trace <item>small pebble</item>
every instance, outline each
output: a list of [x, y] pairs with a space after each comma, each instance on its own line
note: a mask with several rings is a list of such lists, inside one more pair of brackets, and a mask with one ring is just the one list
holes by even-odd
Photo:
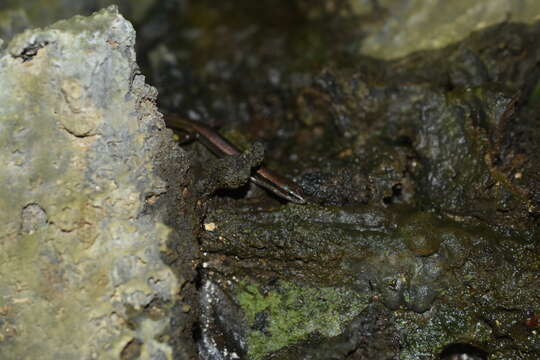
[[215, 223], [211, 222], [213, 223], [205, 223], [204, 226], [205, 230], [208, 231], [214, 231], [216, 228], [217, 227]]

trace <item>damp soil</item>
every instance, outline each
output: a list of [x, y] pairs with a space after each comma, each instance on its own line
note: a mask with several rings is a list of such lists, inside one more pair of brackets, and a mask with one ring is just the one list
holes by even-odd
[[[183, 146], [161, 169], [167, 179], [183, 179], [181, 184], [171, 182], [181, 201], [170, 206], [182, 217], [170, 220], [178, 233], [169, 263], [188, 275], [186, 298], [191, 310], [179, 313], [177, 338], [194, 346], [183, 355], [208, 359], [433, 359], [465, 353], [480, 359], [537, 359], [540, 355], [539, 219], [540, 215], [540, 91], [538, 86], [540, 53], [540, 23], [531, 25], [504, 23], [476, 32], [463, 41], [438, 50], [423, 51], [389, 62], [359, 55], [363, 27], [385, 18], [385, 10], [375, 5], [371, 13], [358, 16], [341, 1], [256, 2], [242, 1], [197, 1], [184, 8], [169, 9], [168, 31], [148, 41], [141, 40], [144, 70], [159, 91], [162, 112], [173, 112], [220, 129], [221, 134], [248, 152], [233, 158], [217, 159], [197, 141]], [[301, 185], [309, 201], [305, 206], [287, 203], [247, 181], [259, 161], [248, 154], [255, 140], [265, 144], [264, 164]]]

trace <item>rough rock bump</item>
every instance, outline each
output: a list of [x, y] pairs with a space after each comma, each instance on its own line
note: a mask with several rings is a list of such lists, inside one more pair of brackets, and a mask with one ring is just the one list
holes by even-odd
[[181, 285], [172, 270], [162, 261], [161, 256], [171, 231], [159, 216], [144, 211], [148, 200], [165, 193], [166, 183], [154, 174], [154, 160], [159, 150], [170, 145], [170, 139], [154, 103], [157, 92], [147, 85], [137, 66], [134, 52], [135, 30], [112, 6], [88, 17], [77, 16], [43, 29], [27, 30], [8, 43], [0, 56], [0, 233], [0, 359], [38, 358], [43, 359], [115, 359], [131, 354], [143, 359], [172, 359], [172, 347], [160, 339], [169, 324], [171, 309]]

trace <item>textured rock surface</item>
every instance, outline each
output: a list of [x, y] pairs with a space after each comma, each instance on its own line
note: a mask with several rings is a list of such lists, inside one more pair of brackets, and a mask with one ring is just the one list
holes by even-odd
[[[232, 353], [255, 358], [329, 358], [329, 352], [337, 359], [363, 358], [358, 353], [381, 354], [383, 349], [389, 358], [420, 360], [479, 353], [479, 359], [532, 360], [539, 359], [538, 304], [539, 203], [538, 98], [539, 23], [528, 25], [509, 22], [485, 28], [452, 45], [409, 55], [392, 62], [359, 57], [351, 28], [385, 26], [395, 20], [407, 23], [406, 29], [388, 35], [388, 52], [405, 54], [421, 48], [403, 41], [394, 47], [393, 39], [404, 40], [417, 33], [432, 39], [452, 38], [448, 31], [463, 30], [448, 26], [439, 34], [428, 20], [414, 29], [415, 14], [422, 16], [423, 7], [398, 18], [375, 10], [372, 23], [352, 20], [331, 6], [343, 1], [299, 1], [283, 8], [268, 0], [249, 7], [250, 1], [199, 1], [179, 24], [172, 41], [157, 47], [153, 58], [159, 63], [154, 78], [160, 89], [160, 103], [194, 118], [221, 125], [223, 133], [232, 139], [267, 140], [266, 165], [294, 177], [316, 205], [294, 206], [270, 202], [265, 194], [250, 188], [209, 202], [201, 244], [203, 252], [202, 333], [209, 359], [233, 359]], [[339, 306], [343, 287], [370, 295], [373, 302], [363, 311], [364, 302], [341, 312], [351, 314], [338, 327], [346, 332], [338, 338], [328, 338], [328, 330], [313, 323], [304, 313], [336, 321], [332, 304]], [[348, 331], [372, 310], [375, 318], [387, 318], [373, 303], [381, 303], [392, 313], [388, 326], [374, 327], [380, 333], [364, 343], [369, 327], [360, 326], [361, 331]], [[309, 289], [336, 288], [335, 294], [320, 296]], [[477, 13], [484, 1], [469, 3], [471, 13]], [[378, 2], [394, 14], [403, 14], [382, 1]], [[287, 281], [305, 290], [291, 292]], [[460, 9], [461, 1], [444, 3]], [[251, 287], [239, 289], [247, 277]], [[186, 44], [187, 34], [195, 34], [191, 43]], [[288, 19], [278, 27], [273, 19]], [[530, 19], [537, 12], [530, 2]], [[392, 4], [421, 4], [404, 0]], [[195, 153], [205, 163], [203, 150]]]
[[[160, 92], [160, 104], [172, 111], [220, 126], [223, 133], [245, 144], [261, 138], [266, 141], [266, 164], [297, 179], [315, 203], [303, 207], [279, 204], [262, 191], [248, 187], [207, 200], [215, 187], [229, 184], [218, 163], [196, 142], [190, 146], [191, 179], [185, 178], [186, 156], [162, 148], [156, 169], [174, 191], [183, 185], [180, 211], [171, 196], [149, 196], [142, 213], [135, 216], [130, 225], [157, 213], [176, 230], [162, 256], [181, 277], [183, 305], [168, 309], [165, 295], [138, 309], [118, 301], [113, 307], [121, 322], [128, 323], [132, 331], [105, 321], [101, 333], [134, 334], [119, 353], [122, 358], [167, 354], [151, 350], [155, 343], [146, 330], [150, 319], [171, 319], [171, 327], [153, 339], [170, 343], [177, 358], [194, 357], [188, 341], [198, 338], [200, 355], [212, 360], [223, 358], [336, 359], [378, 358], [420, 360], [470, 353], [481, 359], [537, 360], [540, 352], [538, 324], [539, 215], [538, 72], [540, 27], [515, 22], [534, 22], [539, 11], [537, 1], [349, 0], [250, 1], [246, 0], [155, 1], [147, 16], [137, 17], [140, 27], [138, 50]], [[83, 13], [103, 0], [74, 1], [6, 0], [0, 6], [32, 5], [0, 17], [0, 31], [7, 39], [29, 24], [40, 25], [67, 9]], [[61, 236], [81, 230], [63, 219], [70, 215], [50, 217], [51, 206], [40, 200], [11, 207], [21, 217], [19, 233], [35, 236], [49, 227], [62, 226]], [[89, 111], [84, 122], [66, 116], [58, 122], [72, 138], [91, 140], [119, 132], [138, 134], [112, 120], [101, 122]], [[9, 351], [20, 332], [14, 316], [27, 299], [12, 296], [13, 290], [0, 307], [2, 335]], [[21, 257], [32, 248], [49, 257], [52, 269], [81, 265], [65, 255], [54, 257], [51, 243], [64, 254], [66, 247], [53, 236], [43, 245], [17, 245]], [[27, 67], [49, 52], [52, 44], [38, 41], [31, 46], [10, 45]], [[102, 154], [113, 153], [118, 166], [128, 165], [133, 148], [125, 144], [113, 139]], [[199, 270], [201, 308], [192, 300], [196, 290], [192, 283], [197, 264], [193, 237], [200, 236], [204, 264]], [[144, 128], [143, 153], [162, 140], [149, 135], [159, 130], [158, 124]], [[57, 86], [76, 104], [76, 87], [70, 82]], [[124, 278], [131, 285], [139, 273], [119, 271], [109, 279]], [[368, 59], [359, 54], [388, 58], [406, 56], [392, 62]], [[116, 344], [112, 334], [100, 343], [87, 336], [93, 344]], [[138, 171], [133, 171], [118, 183], [121, 190]], [[3, 241], [13, 262], [15, 244]], [[207, 208], [203, 233], [197, 225]], [[191, 327], [198, 311], [202, 311], [198, 325]], [[46, 279], [71, 274], [56, 271]], [[137, 187], [143, 199], [149, 187]], [[15, 150], [13, 163], [24, 163]], [[45, 289], [64, 289], [54, 282]], [[111, 123], [116, 130], [102, 131]], [[12, 270], [27, 264], [21, 260]], [[52, 342], [59, 343], [55, 329]], [[125, 246], [128, 253], [139, 248]]]
[[77, 17], [57, 23], [43, 30], [29, 30], [15, 37], [0, 55], [0, 257], [0, 359], [112, 359], [136, 356], [146, 359], [172, 359], [173, 350], [161, 337], [168, 325], [172, 306], [182, 284], [160, 258], [171, 230], [163, 224], [163, 220], [145, 210], [146, 204], [153, 201], [167, 189], [165, 182], [153, 174], [156, 153], [169, 145], [154, 103], [156, 91], [145, 84], [144, 77], [139, 74], [134, 51], [135, 33], [131, 25], [112, 7], [87, 17]]
[[[500, 0], [478, 0], [473, 2], [466, 0], [379, 0], [378, 5], [387, 15], [384, 21], [377, 22], [369, 29], [367, 37], [363, 43], [361, 52], [366, 55], [390, 59], [400, 57], [421, 50], [437, 49], [462, 40], [471, 33], [505, 21], [531, 23], [537, 21], [540, 10], [540, 3], [535, 0], [512, 1]], [[351, 0], [351, 6], [360, 13], [370, 11], [374, 1], [364, 0]]]

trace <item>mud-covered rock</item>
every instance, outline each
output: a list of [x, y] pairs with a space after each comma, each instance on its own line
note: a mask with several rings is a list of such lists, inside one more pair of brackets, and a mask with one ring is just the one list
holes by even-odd
[[[254, 334], [264, 333], [265, 343], [290, 344], [300, 341], [327, 344], [328, 336], [317, 337], [318, 331], [296, 338], [282, 326], [265, 333], [267, 321], [277, 318], [284, 305], [273, 305], [268, 291], [285, 291], [275, 282], [284, 279], [293, 284], [298, 280], [338, 291], [350, 289], [395, 311], [397, 328], [389, 349], [399, 343], [403, 346], [400, 359], [417, 359], [418, 354], [441, 354], [458, 343], [473, 344], [480, 352], [507, 354], [512, 352], [510, 344], [521, 344], [523, 349], [534, 349], [536, 343], [534, 329], [526, 324], [540, 298], [540, 294], [534, 284], [536, 258], [532, 255], [539, 245], [503, 235], [485, 226], [473, 226], [423, 213], [416, 213], [403, 206], [397, 214], [390, 210], [373, 211], [370, 207], [349, 208], [348, 211], [310, 206], [285, 206], [278, 209], [251, 214], [240, 210], [237, 216], [219, 211], [210, 213], [204, 222], [209, 225], [201, 238], [206, 252], [204, 266], [211, 279], [221, 279], [212, 287], [219, 288], [222, 300], [213, 302], [212, 312], [207, 314], [208, 324], [214, 324], [220, 308], [229, 308], [222, 301], [234, 304], [235, 312], [251, 326], [244, 325], [238, 336], [226, 338], [233, 343], [229, 348], [240, 348], [251, 354], [268, 353], [271, 348], [260, 348]], [[261, 285], [246, 290], [247, 294], [239, 295], [230, 281], [258, 278]], [[434, 239], [436, 246], [428, 246], [429, 251], [418, 251], [426, 245], [411, 247], [412, 235], [417, 239]], [[498, 339], [500, 332], [515, 338], [502, 345]], [[296, 296], [309, 296], [308, 285], [303, 285]], [[507, 312], [496, 310], [499, 306], [513, 308], [509, 319]], [[312, 355], [316, 358], [318, 352], [299, 352]], [[318, 301], [327, 302], [318, 294]]]
[[[249, 143], [260, 137], [266, 142], [265, 165], [294, 179], [303, 187], [310, 204], [302, 207], [278, 202], [252, 187], [242, 192], [223, 191], [209, 202], [200, 237], [204, 260], [202, 272], [221, 300], [212, 302], [212, 311], [203, 310], [205, 344], [225, 344], [213, 355], [248, 354], [277, 359], [284, 354], [324, 356], [330, 338], [319, 331], [289, 331], [296, 317], [280, 331], [268, 327], [279, 316], [279, 307], [267, 304], [278, 299], [280, 285], [286, 282], [298, 287], [294, 300], [310, 294], [312, 288], [345, 289], [363, 295], [392, 313], [392, 341], [375, 341], [391, 354], [398, 347], [400, 359], [446, 358], [466, 354], [482, 359], [538, 359], [537, 305], [540, 301], [537, 283], [539, 165], [538, 76], [540, 26], [537, 22], [538, 5], [527, 1], [519, 5], [496, 1], [463, 2], [417, 1], [318, 1], [288, 2], [262, 1], [255, 5], [247, 1], [223, 2], [199, 1], [185, 14], [170, 42], [157, 46], [147, 55], [165, 107], [210, 124], [221, 125], [224, 134], [239, 134]], [[342, 348], [328, 346], [339, 359], [356, 353], [352, 341]], [[256, 284], [240, 302], [234, 284], [241, 282]], [[283, 344], [283, 349], [262, 348], [260, 338], [271, 344]], [[358, 55], [361, 51], [394, 59], [389, 61]], [[528, 26], [512, 19], [532, 21]]]
[[[540, 295], [534, 277], [538, 275], [538, 192], [539, 186], [538, 137], [537, 94], [539, 25], [504, 24], [474, 34], [462, 42], [437, 51], [417, 53], [390, 63], [360, 57], [352, 68], [326, 69], [300, 85], [284, 79], [272, 94], [259, 94], [261, 99], [253, 108], [253, 125], [237, 125], [248, 133], [277, 131], [268, 150], [269, 165], [292, 175], [304, 189], [311, 204], [302, 206], [263, 202], [264, 193], [237, 202], [231, 193], [211, 201], [204, 223], [209, 225], [201, 236], [206, 272], [210, 279], [255, 279], [262, 289], [283, 280], [313, 286], [351, 289], [383, 304], [394, 316], [396, 338], [385, 346], [390, 350], [399, 344], [399, 358], [410, 360], [467, 353], [483, 358], [536, 359], [538, 334], [530, 319], [537, 314]], [[239, 342], [248, 354], [260, 353], [259, 341], [252, 342], [252, 333], [261, 332], [268, 344], [290, 332], [265, 332], [267, 322], [276, 316], [269, 308], [253, 319], [251, 328], [243, 326]], [[306, 356], [310, 351], [298, 344], [328, 344], [329, 338], [315, 331], [297, 341], [296, 357]], [[288, 353], [291, 343], [278, 350], [266, 349], [265, 357], [274, 358]], [[240, 306], [234, 292], [225, 287], [223, 291], [246, 316], [249, 307]], [[281, 128], [268, 119], [268, 112], [283, 122]], [[241, 99], [230, 107], [241, 113]]]
[[[413, 55], [377, 69], [373, 62], [362, 72], [325, 72], [315, 83], [318, 95], [326, 105], [313, 105], [311, 111], [321, 111], [330, 107], [323, 137], [326, 148], [315, 161], [303, 161], [304, 171], [299, 180], [313, 193], [326, 202], [325, 188], [334, 183], [342, 189], [341, 197], [347, 202], [403, 203], [432, 208], [465, 221], [479, 219], [503, 231], [520, 231], [525, 237], [534, 237], [537, 202], [537, 145], [532, 139], [539, 133], [538, 120], [527, 108], [535, 106], [533, 93], [537, 80], [536, 62], [540, 56], [534, 43], [540, 26], [527, 27], [510, 24], [502, 28], [494, 28], [472, 35], [467, 41], [430, 54], [425, 53]], [[364, 186], [347, 186], [354, 181], [346, 181], [342, 184], [340, 179], [354, 179], [361, 177], [367, 180]], [[308, 140], [300, 156], [316, 149], [314, 141]], [[456, 66], [466, 70], [466, 75], [456, 76]], [[303, 98], [313, 98], [311, 91], [299, 94]], [[381, 152], [381, 142], [394, 150]], [[333, 129], [350, 140], [342, 142]], [[515, 54], [511, 44], [516, 42], [520, 44]], [[322, 163], [327, 175], [319, 176]], [[475, 68], [479, 66], [484, 68], [482, 77]], [[518, 61], [517, 52], [527, 60]], [[328, 154], [340, 154], [337, 160]], [[364, 193], [361, 199], [356, 200], [358, 193]], [[392, 156], [386, 159], [380, 153]], [[506, 51], [496, 51], [502, 46]]]

